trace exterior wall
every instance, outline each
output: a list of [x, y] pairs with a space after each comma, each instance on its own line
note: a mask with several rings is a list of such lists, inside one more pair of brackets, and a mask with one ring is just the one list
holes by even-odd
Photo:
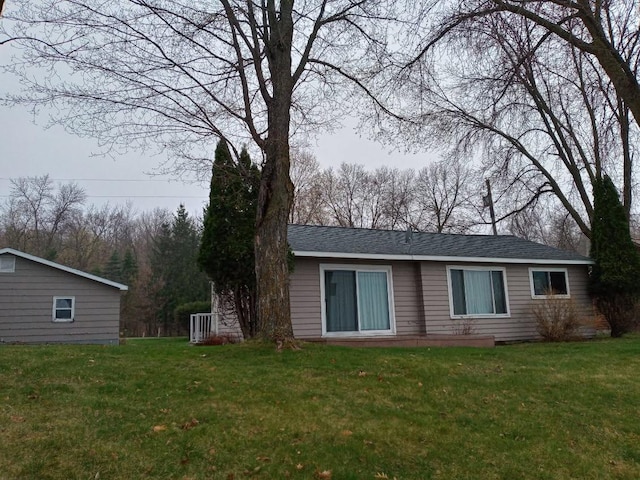
[[[49, 343], [94, 343], [117, 344], [119, 340], [120, 292], [117, 288], [112, 287], [25, 259], [16, 256], [14, 273], [0, 273], [0, 342]], [[74, 322], [52, 322], [53, 296], [75, 297]]]
[[[493, 335], [496, 341], [511, 341], [535, 339], [539, 337], [536, 328], [536, 321], [532, 313], [533, 306], [544, 301], [540, 299], [532, 299], [529, 275], [529, 267], [544, 268], [544, 265], [512, 264], [506, 265], [506, 282], [510, 315], [506, 317], [498, 317], [492, 318], [480, 317], [465, 319], [452, 319], [450, 313], [446, 265], [471, 266], [467, 263], [421, 262], [420, 267], [423, 286], [423, 301], [427, 334], [450, 334], [461, 330], [466, 324], [472, 329], [472, 333], [480, 335]], [[587, 267], [583, 265], [567, 267], [569, 291], [571, 297], [583, 318], [588, 321], [593, 315], [592, 304], [587, 291]], [[471, 264], [475, 266], [495, 267], [495, 264]], [[549, 265], [548, 268], [557, 268], [559, 265]]]
[[420, 273], [418, 264], [411, 262], [391, 262], [311, 258], [297, 257], [295, 269], [291, 276], [290, 285], [291, 311], [293, 328], [295, 337], [301, 339], [322, 337], [320, 274], [320, 264], [355, 265], [383, 265], [392, 267], [392, 278], [396, 331], [397, 335], [416, 335], [425, 333], [423, 318], [420, 291]]
[[[290, 290], [292, 319], [294, 334], [298, 339], [322, 337], [321, 299], [320, 294], [320, 264], [364, 265], [391, 265], [394, 299], [394, 306], [397, 335], [417, 335], [430, 334], [449, 335], [459, 333], [467, 325], [475, 335], [493, 335], [496, 341], [509, 341], [538, 339], [535, 319], [531, 311], [534, 305], [545, 300], [532, 299], [529, 277], [529, 267], [541, 268], [545, 265], [511, 264], [504, 266], [510, 315], [508, 317], [456, 319], [451, 319], [447, 275], [447, 265], [496, 267], [503, 265], [489, 264], [475, 264], [448, 262], [392, 262], [342, 259], [325, 259], [297, 257], [295, 270], [291, 276]], [[567, 266], [570, 296], [585, 319], [592, 318], [592, 304], [587, 292], [587, 266]], [[557, 264], [548, 268], [558, 268]]]

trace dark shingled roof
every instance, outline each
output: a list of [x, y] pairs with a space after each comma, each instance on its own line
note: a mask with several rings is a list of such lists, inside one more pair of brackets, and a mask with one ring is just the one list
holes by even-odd
[[446, 257], [460, 257], [466, 259], [505, 259], [506, 261], [547, 260], [557, 263], [563, 261], [571, 263], [592, 263], [588, 257], [507, 235], [468, 235], [397, 231], [305, 225], [289, 225], [288, 238], [292, 250], [298, 254], [309, 253], [333, 253], [345, 257], [353, 254], [353, 257], [378, 255], [385, 256]]

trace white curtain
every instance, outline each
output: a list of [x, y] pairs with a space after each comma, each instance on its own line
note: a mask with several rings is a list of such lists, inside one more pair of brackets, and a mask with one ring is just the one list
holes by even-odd
[[466, 298], [467, 314], [490, 314], [494, 313], [494, 309], [492, 293], [491, 271], [486, 271], [464, 270], [464, 281]]
[[360, 271], [358, 275], [359, 310], [360, 330], [386, 330], [390, 329], [389, 307], [388, 296], [387, 276], [385, 272], [368, 272]]

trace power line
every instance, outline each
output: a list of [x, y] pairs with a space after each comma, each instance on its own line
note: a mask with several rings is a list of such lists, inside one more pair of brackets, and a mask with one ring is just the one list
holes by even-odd
[[[149, 182], [172, 183], [182, 183], [175, 180], [162, 179], [120, 179], [98, 178], [50, 178], [50, 180], [55, 181], [94, 181], [117, 182]], [[15, 180], [15, 177], [0, 177], [0, 180]]]
[[[137, 198], [176, 199], [203, 199], [207, 196], [203, 194], [199, 196], [188, 195], [86, 195], [87, 198]], [[0, 195], [0, 198], [10, 198], [12, 195]]]

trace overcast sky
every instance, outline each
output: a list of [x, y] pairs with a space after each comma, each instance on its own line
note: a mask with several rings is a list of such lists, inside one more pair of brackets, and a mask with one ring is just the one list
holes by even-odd
[[[160, 207], [174, 211], [182, 202], [191, 213], [199, 214], [208, 201], [208, 185], [195, 182], [187, 183], [165, 176], [151, 175], [164, 158], [134, 151], [114, 158], [94, 155], [101, 150], [94, 140], [69, 135], [59, 125], [45, 130], [47, 115], [34, 119], [26, 108], [17, 107], [9, 108], [0, 105], [0, 202], [6, 201], [10, 192], [10, 179], [21, 177], [49, 175], [53, 179], [60, 182], [74, 181], [84, 188], [88, 196], [87, 203], [102, 204], [106, 202], [113, 204], [123, 204], [130, 201], [138, 212]], [[374, 169], [384, 165], [401, 168], [421, 168], [433, 157], [426, 154], [404, 155], [398, 152], [390, 153], [388, 149], [355, 132], [355, 122], [351, 122], [338, 132], [330, 135], [322, 135], [310, 149], [314, 153], [322, 168], [337, 166], [342, 162], [363, 164], [367, 169]], [[0, 73], [0, 88], [3, 93], [17, 89], [17, 83], [13, 77]], [[0, 64], [7, 62], [13, 52], [11, 46], [0, 46]]]

